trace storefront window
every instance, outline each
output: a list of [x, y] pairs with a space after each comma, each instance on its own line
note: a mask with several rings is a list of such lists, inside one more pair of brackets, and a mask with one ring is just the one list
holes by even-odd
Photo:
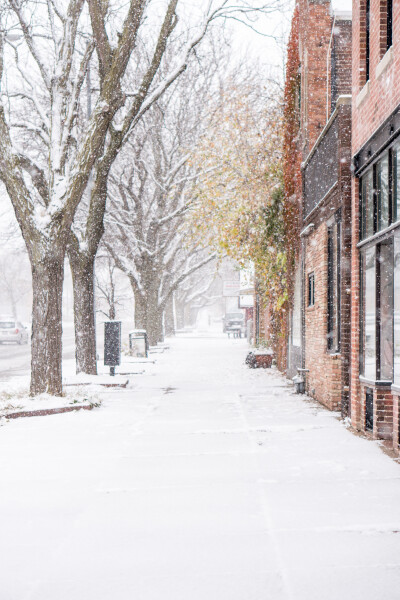
[[362, 226], [362, 238], [364, 239], [374, 234], [374, 205], [373, 182], [373, 171], [371, 168], [361, 179]]
[[392, 175], [393, 197], [393, 222], [394, 222], [400, 219], [400, 144], [396, 144], [393, 148], [392, 153]]
[[377, 230], [379, 231], [385, 228], [389, 225], [389, 156], [387, 151], [380, 161], [377, 162], [376, 167], [376, 182], [378, 206], [378, 223]]
[[400, 385], [400, 231], [396, 231], [394, 237], [394, 273], [393, 277], [394, 297], [394, 309], [393, 313], [394, 327], [394, 367], [393, 380], [396, 385]]
[[364, 359], [361, 368], [362, 373], [367, 379], [376, 380], [376, 255], [375, 246], [364, 251], [362, 257], [362, 280], [363, 336], [363, 355]]
[[377, 377], [381, 380], [391, 381], [393, 368], [393, 244], [391, 239], [390, 239], [378, 245], [378, 261], [377, 265], [378, 269], [378, 295], [379, 323], [380, 333], [379, 337], [380, 355], [380, 362], [379, 360], [380, 372]]
[[[393, 373], [393, 312], [394, 308], [393, 285], [393, 242], [390, 238], [362, 252], [362, 321], [361, 325], [362, 335], [360, 352], [362, 360], [361, 365], [361, 373], [367, 379], [373, 381], [377, 380], [392, 381]], [[400, 353], [400, 337], [398, 344]], [[400, 308], [400, 299], [397, 300]]]

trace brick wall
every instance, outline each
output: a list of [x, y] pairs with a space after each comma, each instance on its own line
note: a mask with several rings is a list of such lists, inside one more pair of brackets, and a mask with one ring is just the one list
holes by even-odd
[[304, 271], [306, 292], [309, 274], [314, 273], [315, 283], [315, 306], [308, 306], [308, 298], [306, 293], [305, 320], [305, 368], [309, 370], [306, 377], [308, 393], [332, 410], [339, 410], [341, 403], [341, 391], [342, 385], [340, 355], [327, 353], [327, 316], [328, 312], [327, 295], [328, 266], [327, 245], [327, 228], [326, 223], [322, 223], [306, 239], [304, 245]]
[[360, 381], [359, 380], [359, 362], [360, 358], [359, 354], [360, 340], [360, 259], [357, 244], [359, 240], [359, 231], [360, 223], [358, 205], [359, 186], [358, 180], [353, 178], [352, 185], [352, 192], [353, 208], [351, 216], [352, 244], [351, 267], [351, 342], [350, 365], [350, 406], [351, 420], [353, 427], [359, 430], [364, 430], [361, 414]]
[[330, 93], [331, 82], [330, 75], [330, 67], [327, 71], [327, 57], [332, 27], [332, 20], [330, 2], [312, 3], [307, 0], [299, 0], [299, 39], [301, 68], [302, 92], [301, 132], [303, 155], [306, 156], [319, 136], [327, 121], [327, 103], [329, 103], [328, 113], [330, 113], [331, 98], [329, 93], [327, 98], [327, 89]]
[[393, 434], [393, 398], [390, 387], [386, 386], [373, 386], [361, 383], [360, 388], [360, 430], [365, 431], [366, 415], [366, 393], [367, 389], [372, 389], [373, 393], [373, 427], [372, 436], [376, 439], [392, 440]]
[[[393, 45], [387, 53], [386, 48], [386, 0], [370, 0], [370, 53], [369, 80], [366, 84], [365, 68], [366, 64], [366, 0], [353, 1], [353, 29], [352, 46], [353, 50], [352, 69], [352, 91], [353, 95], [352, 122], [352, 156], [360, 150], [379, 127], [400, 104], [400, 0], [393, 0]], [[359, 253], [357, 246], [359, 239], [359, 186], [358, 179], [354, 177], [352, 185], [352, 253], [351, 262], [352, 268], [351, 291], [351, 371], [350, 386], [351, 418], [353, 426], [361, 431], [365, 431], [365, 387], [373, 388], [374, 404], [374, 437], [393, 440], [393, 447], [399, 449], [399, 398], [392, 394], [390, 388], [360, 383], [359, 375], [360, 315], [360, 292]]]
[[[353, 2], [353, 36], [352, 40], [353, 50], [352, 88], [353, 96], [353, 156], [359, 150], [372, 134], [385, 119], [400, 104], [400, 0], [393, 0], [393, 38], [394, 42], [391, 51], [391, 59], [385, 69], [377, 76], [376, 70], [382, 58], [383, 49], [381, 20], [382, 16], [380, 0], [371, 0], [370, 53], [370, 79], [367, 86], [360, 95], [360, 91], [365, 83], [365, 30], [365, 0], [358, 2]], [[383, 60], [389, 60], [390, 56], [384, 55]]]
[[332, 43], [332, 54], [333, 70], [331, 90], [331, 109], [334, 109], [338, 96], [346, 94], [351, 95], [352, 87], [352, 63], [351, 48], [352, 24], [351, 20], [344, 20], [338, 19], [335, 23], [334, 32]]

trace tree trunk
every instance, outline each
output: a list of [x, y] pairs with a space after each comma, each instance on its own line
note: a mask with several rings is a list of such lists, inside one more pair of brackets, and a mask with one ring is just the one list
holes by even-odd
[[184, 329], [185, 325], [185, 306], [184, 302], [176, 302], [175, 309], [176, 307], [176, 325], [178, 330]]
[[94, 265], [95, 257], [79, 252], [73, 251], [70, 246], [68, 252], [73, 282], [74, 304], [75, 343], [76, 351], [76, 372], [97, 375], [96, 344], [95, 316], [94, 295]]
[[31, 381], [30, 390], [31, 396], [46, 392], [58, 396], [62, 395], [62, 295], [64, 272], [64, 252], [60, 252], [42, 256], [36, 259], [31, 258], [33, 295], [32, 316], [31, 367]]
[[167, 302], [164, 315], [165, 317], [165, 336], [175, 336], [175, 319], [174, 302], [174, 298], [172, 293]]
[[135, 302], [135, 329], [143, 329], [147, 332], [149, 344], [155, 346], [158, 342], [162, 342], [164, 338], [163, 325], [163, 314], [161, 310], [159, 310], [157, 298], [152, 298], [144, 295], [139, 292], [133, 287]]

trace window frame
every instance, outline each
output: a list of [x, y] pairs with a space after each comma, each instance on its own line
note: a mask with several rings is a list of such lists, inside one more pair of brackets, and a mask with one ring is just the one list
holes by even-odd
[[[359, 216], [360, 220], [359, 237], [360, 242], [366, 241], [377, 234], [382, 233], [396, 222], [400, 215], [397, 214], [397, 204], [400, 199], [397, 199], [397, 172], [397, 162], [395, 172], [394, 163], [395, 157], [400, 150], [400, 143], [395, 143], [385, 150], [363, 173], [359, 175]], [[381, 169], [384, 160], [387, 165], [387, 221], [381, 227], [381, 222], [383, 189], [379, 186], [382, 180]], [[372, 231], [368, 232], [369, 216], [369, 208], [367, 191], [368, 179], [372, 176], [372, 192], [371, 196], [372, 206]], [[396, 178], [393, 176], [396, 172]]]
[[386, 51], [388, 51], [393, 44], [393, 0], [386, 0]]
[[308, 292], [307, 305], [308, 308], [311, 308], [315, 306], [315, 271], [308, 273], [307, 288]]
[[370, 18], [371, 14], [370, 5], [370, 0], [365, 0], [365, 59], [365, 82], [367, 83], [370, 78], [370, 23], [371, 19]]
[[[375, 242], [363, 246], [360, 256], [360, 339], [359, 355], [360, 361], [359, 369], [360, 373], [367, 381], [380, 382], [388, 382], [393, 383], [394, 379], [394, 284], [394, 231], [391, 235], [387, 235]], [[391, 246], [391, 255], [390, 274], [391, 282], [390, 286], [391, 302], [389, 306], [390, 319], [389, 323], [391, 335], [391, 356], [389, 366], [391, 373], [390, 378], [382, 378], [383, 363], [382, 348], [382, 314], [381, 303], [383, 290], [382, 285], [381, 258], [382, 246], [386, 245]], [[367, 314], [366, 305], [367, 301], [366, 272], [365, 264], [367, 252], [374, 250], [374, 272], [373, 276], [374, 280], [373, 297], [374, 295], [373, 312], [374, 316], [373, 325], [375, 339], [374, 348], [374, 376], [372, 377], [370, 373], [366, 371], [367, 343], [366, 339], [367, 329], [366, 318]]]

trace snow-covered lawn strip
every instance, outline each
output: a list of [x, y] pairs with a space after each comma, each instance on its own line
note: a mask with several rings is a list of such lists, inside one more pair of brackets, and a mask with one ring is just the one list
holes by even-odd
[[7, 382], [0, 382], [0, 417], [6, 417], [11, 414], [18, 413], [32, 412], [66, 408], [76, 409], [80, 407], [91, 408], [100, 406], [101, 402], [98, 386], [80, 386], [64, 390], [63, 396], [53, 396], [46, 393], [33, 397], [29, 396], [29, 378], [25, 377], [20, 377]]

